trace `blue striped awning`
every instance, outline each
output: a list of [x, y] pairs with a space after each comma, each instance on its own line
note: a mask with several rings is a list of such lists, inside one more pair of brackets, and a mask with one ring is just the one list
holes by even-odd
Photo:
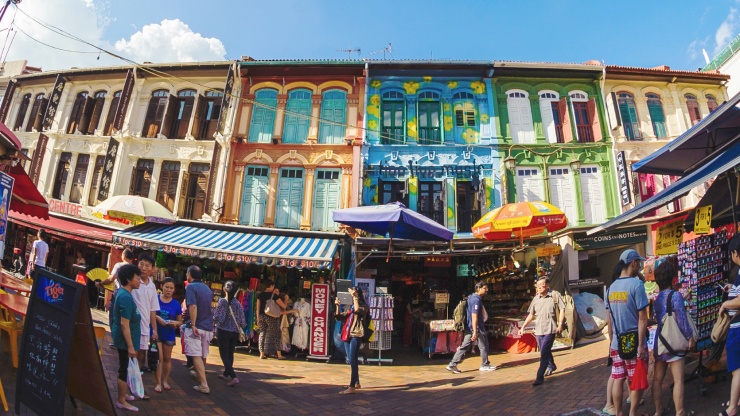
[[265, 234], [241, 230], [236, 227], [204, 227], [177, 223], [168, 225], [158, 224], [145, 224], [114, 233], [112, 242], [122, 245], [180, 255], [243, 263], [250, 263], [293, 268], [315, 268], [320, 269], [330, 267], [339, 241], [335, 239], [300, 235], [295, 236], [280, 234]]

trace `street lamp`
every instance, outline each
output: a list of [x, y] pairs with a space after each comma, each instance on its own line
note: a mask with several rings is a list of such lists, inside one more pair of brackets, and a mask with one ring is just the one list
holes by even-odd
[[569, 164], [573, 172], [576, 173], [580, 172], [581, 162], [577, 159], [573, 159]]
[[505, 168], [509, 170], [514, 170], [516, 167], [516, 159], [510, 155], [503, 160], [503, 161]]

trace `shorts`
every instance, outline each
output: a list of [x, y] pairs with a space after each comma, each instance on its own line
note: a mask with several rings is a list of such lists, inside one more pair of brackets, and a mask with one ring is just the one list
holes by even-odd
[[166, 346], [173, 347], [175, 344], [175, 340], [164, 340], [158, 339], [157, 343], [161, 343]]
[[141, 351], [145, 351], [149, 349], [150, 337], [149, 335], [144, 335], [142, 334], [140, 338], [140, 349]]
[[199, 328], [199, 337], [195, 336], [192, 328], [185, 328], [183, 332], [185, 355], [191, 357], [198, 357], [207, 358], [209, 351], [210, 343], [214, 336], [213, 331], [206, 331]]
[[618, 351], [610, 348], [610, 357], [613, 362], [611, 375], [612, 379], [618, 380], [622, 380], [626, 377], [631, 380], [634, 375], [635, 370], [637, 363], [638, 358], [631, 359], [627, 360], [622, 359], [619, 355]]
[[118, 379], [127, 382], [128, 369], [129, 361], [128, 351], [123, 349], [118, 349], [119, 360]]

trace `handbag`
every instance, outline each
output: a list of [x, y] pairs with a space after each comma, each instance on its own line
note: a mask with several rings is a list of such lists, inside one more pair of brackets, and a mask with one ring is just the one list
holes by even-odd
[[144, 397], [144, 388], [137, 358], [130, 358], [128, 367], [127, 376], [127, 385], [133, 395], [140, 399]]
[[607, 290], [607, 304], [611, 318], [612, 324], [617, 334], [617, 344], [619, 357], [625, 360], [634, 359], [637, 355], [637, 351], [639, 339], [638, 334], [638, 330], [628, 331], [624, 333], [620, 333], [617, 328], [609, 301], [609, 290]]
[[726, 340], [732, 319], [727, 312], [728, 311], [723, 311], [723, 313], [719, 315], [711, 333], [711, 338], [714, 343], [717, 343]]
[[232, 308], [230, 304], [228, 306], [229, 311], [234, 322], [238, 330], [239, 336], [238, 341], [239, 339], [239, 343], [243, 343], [246, 342], [246, 336], [243, 330], [239, 325]]
[[281, 311], [279, 306], [275, 300], [273, 299], [274, 295], [269, 299], [267, 300], [264, 311], [265, 314], [273, 318], [277, 318], [281, 316]]
[[684, 357], [687, 353], [689, 349], [690, 340], [694, 335], [693, 331], [691, 337], [686, 338], [681, 331], [674, 313], [672, 299], [677, 292], [672, 290], [667, 299], [667, 311], [662, 320], [660, 330], [658, 334], [657, 351], [659, 355], [668, 354], [678, 357]]

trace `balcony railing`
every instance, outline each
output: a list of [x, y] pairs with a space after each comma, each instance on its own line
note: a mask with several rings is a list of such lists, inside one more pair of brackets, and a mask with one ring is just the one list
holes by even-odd
[[444, 215], [444, 211], [442, 210], [420, 210], [419, 213], [424, 216], [442, 225], [446, 225], [444, 221], [445, 220]]
[[190, 219], [192, 220], [196, 218], [193, 218], [196, 202], [197, 199], [193, 197], [187, 197], [185, 200], [185, 205], [182, 212], [183, 212], [182, 217], [182, 218], [186, 219]]
[[381, 144], [404, 144], [404, 134], [403, 127], [383, 127], [381, 131], [381, 135], [380, 140]]
[[439, 127], [421, 127], [418, 131], [418, 143], [422, 145], [430, 145], [441, 144], [441, 132]]
[[457, 215], [457, 232], [470, 232], [473, 225], [481, 218], [480, 210], [458, 210]]

